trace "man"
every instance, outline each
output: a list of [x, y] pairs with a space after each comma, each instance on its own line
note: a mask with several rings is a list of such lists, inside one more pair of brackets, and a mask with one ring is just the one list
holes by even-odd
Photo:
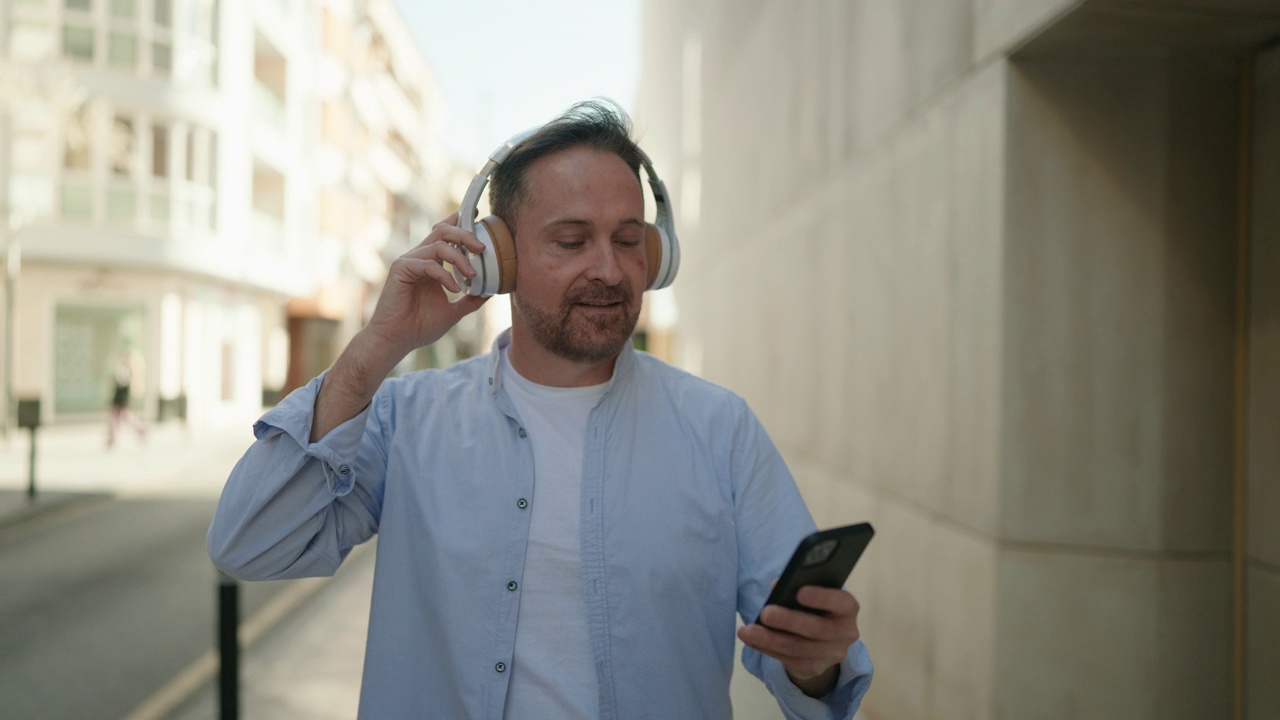
[[[735, 610], [751, 623], [797, 542], [815, 528], [793, 481], [766, 433], [739, 397], [631, 349], [647, 268], [638, 152], [621, 111], [598, 103], [579, 104], [520, 144], [492, 176], [493, 210], [512, 230], [518, 259], [511, 325], [489, 354], [454, 366], [385, 380], [406, 353], [435, 341], [485, 300], [467, 295], [452, 303], [445, 291], [462, 291], [444, 263], [476, 276], [464, 250], [484, 251], [476, 237], [456, 227], [456, 215], [393, 264], [373, 315], [328, 371], [288, 397], [254, 426], [257, 440], [231, 474], [209, 533], [209, 552], [219, 567], [238, 578], [265, 579], [332, 574], [354, 545], [380, 534], [359, 715], [369, 718], [729, 718], [728, 686], [733, 663]], [[845, 591], [808, 587], [799, 601], [829, 613], [824, 617], [773, 606], [763, 609], [762, 623], [741, 628], [744, 665], [770, 688], [788, 717], [852, 717], [871, 680], [871, 665], [857, 630], [857, 601]]]

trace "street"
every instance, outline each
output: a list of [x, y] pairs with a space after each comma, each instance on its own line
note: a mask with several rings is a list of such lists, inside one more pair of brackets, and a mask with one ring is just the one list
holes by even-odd
[[[67, 720], [127, 717], [145, 699], [214, 645], [217, 576], [205, 552], [204, 537], [214, 506], [214, 499], [127, 498], [91, 501], [0, 532], [0, 717], [13, 720], [56, 718]], [[286, 584], [253, 582], [241, 590], [242, 618], [249, 617]]]

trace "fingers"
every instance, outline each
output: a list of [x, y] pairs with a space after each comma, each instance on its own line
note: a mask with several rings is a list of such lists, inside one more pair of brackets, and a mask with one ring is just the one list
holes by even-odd
[[832, 615], [856, 615], [859, 610], [859, 604], [853, 595], [844, 590], [811, 585], [801, 587], [797, 592], [796, 599], [800, 604], [813, 609], [826, 611]]
[[450, 271], [446, 269], [436, 260], [405, 255], [393, 262], [393, 267], [399, 265], [404, 271], [401, 276], [408, 282], [413, 282], [422, 277], [430, 278], [454, 293], [462, 293], [462, 288]]
[[839, 641], [822, 641], [805, 638], [754, 624], [739, 628], [738, 637], [748, 646], [768, 656], [778, 659], [789, 669], [806, 676], [813, 674], [842, 661], [847, 653], [850, 643]]
[[433, 261], [439, 263], [449, 263], [458, 269], [465, 277], [474, 278], [477, 273], [471, 259], [463, 249], [479, 248], [479, 253], [483, 253], [485, 246], [473, 235], [454, 228], [443, 230], [438, 226], [422, 243], [405, 253], [402, 257]]
[[442, 241], [463, 247], [476, 253], [482, 253], [486, 249], [484, 244], [474, 234], [457, 227], [457, 215], [456, 213], [447, 220], [434, 226], [430, 234], [419, 244], [419, 248], [426, 247]]
[[856, 598], [846, 591], [815, 586], [804, 586], [797, 593], [797, 599], [803, 606], [827, 612], [825, 616], [774, 605], [767, 606], [760, 612], [760, 622], [770, 629], [800, 638], [825, 642], [832, 641], [842, 643], [847, 646], [858, 640], [857, 616], [860, 608]]

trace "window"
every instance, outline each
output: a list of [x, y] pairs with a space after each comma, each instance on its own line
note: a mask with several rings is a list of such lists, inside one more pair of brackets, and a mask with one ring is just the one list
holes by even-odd
[[153, 125], [152, 130], [152, 173], [155, 178], [168, 178], [168, 129], [162, 125]]
[[207, 157], [206, 170], [204, 180], [205, 184], [212, 186], [216, 186], [217, 182], [217, 135], [213, 132], [209, 132], [207, 136]]
[[152, 45], [152, 66], [157, 73], [164, 75], [170, 74], [172, 67], [172, 49], [170, 44], [166, 42], [154, 42]]
[[136, 67], [137, 61], [137, 38], [132, 34], [114, 30], [109, 33], [108, 40], [108, 64], [112, 67], [128, 69]]
[[186, 152], [186, 166], [185, 177], [188, 182], [209, 186], [214, 184], [214, 159], [216, 140], [214, 133], [205, 128], [199, 127], [192, 127], [187, 137]]
[[62, 54], [66, 57], [83, 60], [92, 61], [95, 55], [95, 28], [92, 14], [92, 0], [65, 0], [64, 24], [61, 30]]
[[171, 135], [168, 126], [157, 122], [151, 126], [151, 172], [153, 180], [150, 184], [150, 191], [146, 203], [147, 207], [146, 214], [152, 227], [160, 230], [169, 226], [171, 215], [169, 159], [170, 155], [169, 143]]
[[135, 18], [136, 12], [135, 0], [110, 0], [111, 17], [116, 18], [130, 20]]
[[90, 145], [88, 141], [89, 128], [87, 124], [87, 113], [82, 109], [73, 116], [65, 127], [64, 168], [71, 170], [89, 171], [90, 167]]
[[218, 3], [214, 0], [190, 0], [178, 3], [167, 0], [165, 7], [156, 6], [156, 24], [153, 30], [153, 37], [157, 44], [166, 44], [171, 47], [176, 43], [181, 45], [180, 69], [174, 77], [175, 82], [194, 83], [205, 86], [216, 84], [217, 76], [217, 43]]
[[62, 29], [62, 51], [65, 56], [83, 59], [92, 61], [94, 55], [94, 32], [92, 27], [75, 25], [68, 23]]
[[63, 218], [84, 219], [91, 219], [93, 212], [92, 185], [86, 181], [65, 181], [62, 186], [60, 196], [60, 213]]
[[195, 182], [197, 175], [196, 171], [197, 155], [198, 129], [192, 127], [187, 136], [185, 166], [186, 168], [185, 179], [190, 182]]
[[106, 195], [108, 220], [119, 221], [131, 221], [135, 218], [136, 212], [135, 206], [137, 194], [136, 190], [131, 186], [122, 186], [118, 187], [108, 187]]
[[187, 126], [184, 132], [175, 133], [173, 148], [179, 162], [174, 167], [178, 180], [173, 211], [175, 221], [186, 227], [199, 230], [210, 230], [214, 228], [215, 208], [214, 178], [215, 172], [216, 134], [206, 128], [195, 126]]
[[134, 124], [132, 120], [118, 114], [113, 121], [108, 139], [106, 150], [112, 178], [106, 189], [106, 216], [109, 221], [133, 221], [136, 217], [136, 200], [138, 192], [134, 185], [138, 164]]
[[133, 124], [128, 118], [117, 116], [114, 120], [107, 148], [110, 166], [113, 174], [122, 177], [132, 177], [134, 173], [134, 160], [135, 146]]
[[149, 214], [153, 225], [162, 228], [168, 225], [171, 215], [171, 203], [167, 196], [157, 194], [150, 197], [150, 203]]
[[172, 23], [172, 7], [171, 0], [153, 0], [154, 18], [155, 24], [164, 27], [171, 27]]

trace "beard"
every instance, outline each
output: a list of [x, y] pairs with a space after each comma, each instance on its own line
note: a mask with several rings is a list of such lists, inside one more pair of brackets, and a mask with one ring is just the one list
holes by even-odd
[[[624, 282], [615, 286], [590, 284], [568, 292], [556, 311], [527, 302], [517, 288], [513, 293], [513, 303], [526, 321], [532, 337], [547, 350], [574, 362], [594, 364], [605, 360], [619, 352], [630, 339], [638, 322], [640, 307], [628, 283]], [[585, 304], [602, 307], [598, 310], [581, 307]]]

